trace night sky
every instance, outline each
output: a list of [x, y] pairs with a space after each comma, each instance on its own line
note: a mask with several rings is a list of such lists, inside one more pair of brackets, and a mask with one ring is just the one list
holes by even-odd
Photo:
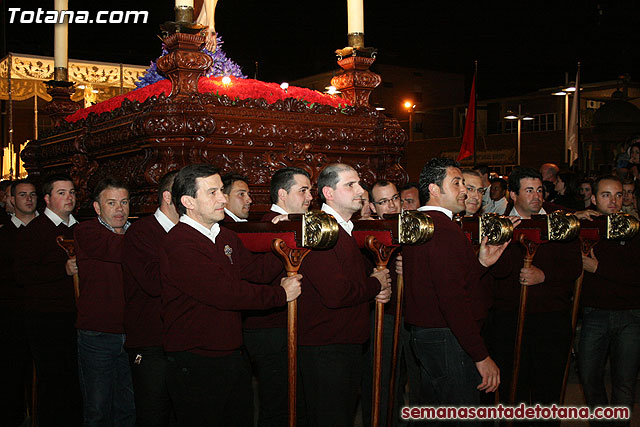
[[[479, 95], [480, 99], [512, 95], [563, 84], [566, 71], [574, 79], [577, 60], [582, 62], [582, 82], [614, 80], [622, 73], [629, 73], [633, 80], [640, 81], [640, 1], [515, 1], [509, 2], [481, 1], [399, 0], [391, 1], [365, 0], [365, 43], [379, 50], [378, 62], [463, 73], [470, 83], [475, 58], [479, 61]], [[346, 46], [346, 0], [309, 1], [305, 0], [220, 0], [216, 12], [216, 29], [222, 37], [227, 55], [241, 65], [245, 74], [253, 78], [256, 60], [259, 64], [258, 76], [261, 80], [281, 82], [336, 69], [334, 50]], [[133, 1], [83, 2], [69, 0], [70, 10], [149, 10], [148, 24], [73, 24], [69, 31], [69, 54], [70, 58], [146, 65], [160, 53], [159, 24], [173, 18], [173, 1]], [[5, 13], [5, 51], [53, 56], [53, 26], [49, 24], [8, 24], [7, 7], [19, 7], [24, 10], [35, 10], [39, 7], [53, 9], [53, 1], [11, 0], [2, 2]]]

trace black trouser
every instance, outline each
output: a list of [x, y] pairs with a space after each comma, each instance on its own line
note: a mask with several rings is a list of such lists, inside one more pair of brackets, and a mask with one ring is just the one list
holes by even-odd
[[41, 313], [29, 312], [26, 316], [27, 333], [32, 354], [35, 362], [37, 377], [37, 404], [36, 408], [39, 427], [54, 426], [52, 427], [82, 425], [82, 401], [78, 378], [77, 351], [77, 338], [75, 325], [76, 313]]
[[258, 380], [258, 396], [259, 404], [258, 427], [272, 427], [286, 426], [288, 421], [288, 375], [287, 352], [287, 328], [266, 328], [264, 329], [244, 329], [243, 338], [251, 363], [253, 373]]
[[2, 381], [0, 385], [0, 425], [12, 427], [21, 425], [26, 415], [25, 394], [26, 384], [30, 384], [30, 380], [32, 373], [32, 360], [26, 335], [24, 311], [9, 307], [0, 307], [0, 341], [4, 349], [0, 354], [0, 377]]
[[167, 373], [167, 386], [176, 414], [179, 425], [185, 427], [213, 427], [217, 426], [224, 427], [232, 426], [245, 427], [253, 427], [253, 401], [249, 363], [245, 355], [239, 350], [229, 355], [218, 357], [208, 357], [188, 352], [170, 352], [166, 354], [169, 362]]
[[[523, 338], [520, 369], [516, 397], [516, 405], [521, 402], [545, 404], [558, 403], [560, 395], [563, 376], [571, 339], [571, 321], [569, 312], [549, 312], [547, 313], [530, 313], [526, 315]], [[517, 314], [510, 312], [494, 312], [489, 317], [486, 331], [490, 354], [500, 369], [501, 381], [499, 390], [501, 401], [506, 402], [510, 393], [517, 320]]]
[[[412, 373], [413, 377], [410, 383], [413, 387], [415, 394], [419, 396], [420, 375], [418, 366], [410, 346], [410, 333], [405, 329], [403, 319], [401, 319], [398, 340], [398, 350], [396, 368], [396, 387], [394, 396], [394, 412], [392, 425], [397, 426], [400, 422], [400, 410], [404, 403], [404, 392], [408, 372]], [[390, 386], [391, 362], [395, 315], [385, 314], [383, 322], [383, 335], [380, 398], [380, 425], [386, 425], [388, 401]], [[365, 356], [362, 385], [362, 410], [363, 426], [371, 426], [372, 408], [374, 340], [375, 315], [372, 311], [371, 316], [371, 336]]]
[[170, 420], [174, 415], [166, 383], [166, 374], [168, 363], [166, 356], [162, 347], [127, 348], [128, 353], [134, 390], [136, 413], [136, 426], [141, 427], [165, 427], [170, 425]]
[[299, 368], [306, 407], [307, 422], [310, 427], [349, 427], [353, 426], [361, 378], [363, 355], [363, 344], [334, 344], [322, 346], [298, 346], [298, 353]]

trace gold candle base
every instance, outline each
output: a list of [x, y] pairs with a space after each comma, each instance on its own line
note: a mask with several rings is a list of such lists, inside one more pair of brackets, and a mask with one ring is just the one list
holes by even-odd
[[194, 11], [193, 7], [187, 6], [180, 6], [174, 8], [175, 14], [175, 21], [179, 23], [194, 23]]
[[68, 69], [64, 67], [55, 67], [54, 70], [54, 80], [57, 81], [68, 81]]
[[364, 48], [364, 33], [357, 32], [355, 33], [349, 33], [348, 36], [348, 46], [355, 48]]

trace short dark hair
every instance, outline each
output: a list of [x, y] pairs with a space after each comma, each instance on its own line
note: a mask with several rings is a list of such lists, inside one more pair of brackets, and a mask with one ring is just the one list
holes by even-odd
[[489, 167], [485, 165], [479, 165], [475, 167], [475, 171], [478, 171], [480, 175], [489, 174]]
[[310, 174], [306, 170], [296, 167], [290, 166], [278, 170], [273, 174], [270, 185], [270, 197], [273, 204], [278, 204], [278, 191], [283, 188], [288, 193], [293, 185], [295, 184], [295, 175], [303, 175], [310, 179]]
[[539, 172], [534, 169], [526, 167], [517, 167], [510, 173], [508, 181], [508, 187], [509, 191], [514, 193], [514, 194], [518, 195], [521, 187], [520, 181], [527, 178], [538, 179], [542, 182], [542, 176]]
[[425, 164], [421, 172], [419, 180], [419, 187], [421, 198], [423, 198], [425, 203], [430, 200], [429, 185], [434, 184], [441, 188], [447, 173], [447, 169], [451, 167], [459, 168], [459, 163], [449, 158], [441, 157], [439, 158], [433, 158]]
[[579, 198], [579, 191], [578, 176], [574, 172], [570, 171], [562, 171], [557, 174], [557, 178], [559, 178], [565, 185], [565, 196], [571, 198]]
[[73, 183], [73, 181], [69, 175], [63, 174], [54, 174], [47, 177], [44, 181], [42, 187], [43, 194], [51, 196], [51, 191], [52, 193], [54, 183], [60, 181], [68, 181]]
[[424, 198], [421, 191], [420, 192], [419, 184], [414, 182], [409, 182], [401, 187], [399, 191], [400, 191], [400, 195], [403, 191], [411, 189], [416, 189], [418, 192], [419, 198], [419, 202], [421, 206], [424, 205]]
[[374, 183], [371, 188], [371, 191], [369, 192], [370, 196], [372, 202], [375, 202], [373, 195], [373, 189], [377, 188], [378, 187], [385, 187], [391, 185], [395, 185], [394, 183], [384, 179], [382, 179], [375, 182]]
[[94, 189], [92, 195], [93, 201], [99, 202], [100, 194], [108, 188], [121, 189], [125, 189], [129, 193], [129, 186], [123, 181], [117, 178], [113, 177], [106, 177], [100, 180]]
[[176, 176], [172, 188], [172, 196], [174, 204], [179, 214], [182, 215], [186, 214], [186, 208], [181, 201], [181, 197], [185, 195], [192, 197], [196, 197], [197, 190], [196, 179], [220, 174], [219, 168], [209, 164], [192, 164], [181, 169]]
[[171, 192], [174, 180], [179, 171], [177, 170], [167, 172], [167, 173], [160, 178], [158, 185], [158, 193], [157, 191], [158, 199], [158, 205], [161, 205], [163, 198], [163, 192], [167, 191]]
[[223, 175], [221, 178], [223, 185], [223, 190], [224, 194], [229, 195], [233, 186], [236, 181], [240, 181], [245, 182], [248, 186], [248, 178], [245, 176], [233, 172]]
[[318, 192], [320, 199], [323, 203], [327, 201], [326, 200], [323, 194], [323, 187], [329, 187], [336, 190], [336, 186], [339, 181], [339, 173], [345, 171], [352, 170], [356, 170], [349, 165], [342, 163], [334, 163], [325, 167], [321, 172], [318, 178], [317, 184]]
[[593, 191], [593, 179], [589, 177], [586, 177], [579, 180], [578, 186], [579, 186], [585, 183], [589, 184], [589, 185]]
[[543, 188], [543, 198], [545, 202], [549, 201], [549, 197], [553, 195], [555, 186], [554, 185], [551, 181], [544, 181], [542, 182]]
[[2, 180], [4, 181], [0, 181], [0, 191], [4, 191], [13, 184], [13, 181], [9, 180]]
[[[633, 178], [629, 177], [628, 177], [623, 180], [622, 179], [622, 184], [625, 185], [634, 185], [634, 189], [635, 187], [635, 182]], [[12, 187], [12, 192], [13, 194], [13, 189], [17, 183]]]
[[607, 180], [609, 180], [617, 182], [621, 184], [622, 186], [622, 180], [618, 177], [614, 175], [602, 175], [604, 176], [600, 176], [594, 180], [592, 187], [593, 191], [592, 192], [593, 195], [597, 195], [600, 183], [601, 182]]
[[476, 169], [472, 169], [466, 168], [461, 170], [462, 173], [478, 177], [478, 178], [482, 178], [481, 173]]
[[16, 189], [17, 186], [22, 184], [26, 184], [33, 185], [35, 189], [36, 188], [35, 184], [31, 181], [28, 179], [19, 179], [21, 180], [14, 181], [12, 186], [11, 187], [11, 196], [13, 196], [15, 197], [17, 192]]
[[494, 178], [489, 181], [493, 184], [494, 183], [498, 183], [504, 192], [505, 191], [507, 190], [507, 182], [505, 179], [501, 178]]

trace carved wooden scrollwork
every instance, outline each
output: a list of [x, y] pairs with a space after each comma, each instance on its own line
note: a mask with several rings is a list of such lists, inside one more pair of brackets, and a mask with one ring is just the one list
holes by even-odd
[[234, 171], [248, 177], [253, 199], [252, 215], [258, 216], [270, 206], [269, 183], [274, 172], [285, 166], [297, 166], [309, 172], [314, 184], [320, 171], [329, 163], [342, 162], [352, 165], [368, 185], [382, 178], [401, 184], [407, 181], [407, 174], [399, 164], [407, 138], [397, 121], [386, 117], [368, 105], [368, 93], [379, 83], [377, 77], [367, 70], [373, 58], [345, 58], [345, 72], [353, 72], [340, 78], [354, 85], [353, 94], [358, 97], [353, 106], [337, 108], [290, 98], [269, 104], [263, 99], [232, 99], [212, 93], [200, 94], [197, 90], [197, 78], [208, 66], [209, 57], [198, 51], [203, 40], [196, 35], [175, 34], [166, 39], [170, 52], [157, 63], [172, 80], [173, 92], [171, 96], [160, 95], [141, 102], [125, 100], [119, 108], [100, 114], [90, 114], [85, 118], [72, 123], [63, 122], [52, 131], [41, 132], [39, 140], [30, 142], [22, 154], [26, 169], [32, 177], [61, 172], [71, 173], [76, 181], [83, 206], [88, 207], [88, 194], [99, 180], [109, 175], [122, 179], [131, 185], [131, 215], [153, 212], [157, 203], [155, 189], [160, 178], [167, 172], [194, 163], [211, 163], [221, 168], [222, 173]]
[[161, 57], [157, 61], [157, 66], [170, 80], [172, 84], [172, 88], [171, 97], [179, 97], [188, 96], [197, 92], [198, 80], [213, 63], [213, 58], [200, 50], [205, 42], [205, 38], [198, 34], [174, 33], [165, 38], [164, 42], [170, 53]]

